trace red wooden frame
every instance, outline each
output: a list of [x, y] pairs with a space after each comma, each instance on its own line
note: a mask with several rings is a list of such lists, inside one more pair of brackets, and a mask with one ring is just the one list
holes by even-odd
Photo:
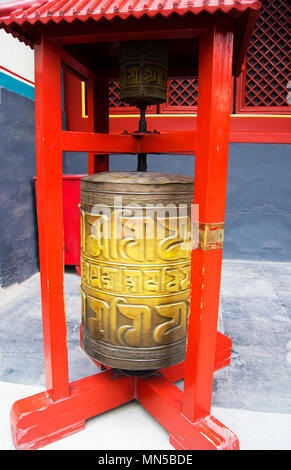
[[36, 172], [38, 188], [37, 204], [38, 222], [40, 271], [42, 306], [46, 386], [49, 399], [55, 402], [70, 395], [68, 377], [68, 360], [67, 355], [65, 309], [64, 297], [62, 293], [64, 280], [64, 241], [62, 159], [61, 132], [62, 125], [61, 110], [61, 62], [60, 45], [43, 39], [35, 47], [35, 83], [36, 141]]
[[81, 83], [81, 79], [78, 75], [73, 74], [71, 70], [67, 70], [64, 66], [63, 73], [63, 82], [64, 104], [64, 110], [66, 114], [66, 129], [73, 131], [88, 131], [88, 118], [83, 116], [82, 115], [82, 104]]
[[[93, 136], [96, 132], [109, 133], [109, 121], [108, 98], [108, 86], [107, 81], [99, 78], [92, 78], [87, 81], [87, 97], [88, 119], [88, 132], [91, 132]], [[93, 147], [93, 152], [89, 152], [88, 157], [88, 174], [94, 174], [95, 172], [108, 171], [109, 169], [109, 154], [100, 152], [100, 147], [98, 154], [93, 153], [95, 149]], [[89, 151], [89, 148], [85, 146], [85, 151]], [[98, 108], [94, 105], [98, 102]]]
[[[42, 34], [35, 47], [36, 97], [36, 128], [38, 196], [37, 201], [43, 326], [46, 386], [45, 392], [17, 401], [11, 409], [11, 427], [14, 444], [17, 449], [30, 449], [40, 447], [83, 428], [86, 419], [134, 399], [138, 400], [169, 432], [172, 445], [177, 449], [239, 449], [237, 436], [211, 415], [211, 402], [214, 370], [229, 364], [231, 339], [217, 333], [222, 247], [207, 251], [198, 247], [192, 250], [190, 310], [185, 363], [160, 371], [160, 375], [145, 379], [134, 377], [118, 377], [112, 369], [72, 383], [68, 382], [68, 367], [64, 294], [64, 266], [62, 156], [63, 150], [86, 151], [93, 155], [91, 165], [92, 171], [107, 170], [108, 158], [106, 153], [170, 152], [196, 154], [194, 203], [199, 205], [201, 223], [224, 223], [230, 117], [233, 44], [232, 23], [225, 17], [209, 22], [209, 30], [200, 42], [199, 63], [199, 89], [197, 131], [139, 136], [133, 135], [113, 135], [104, 131], [107, 121], [98, 120], [97, 105], [101, 95], [96, 92], [99, 84], [93, 79], [88, 103], [89, 132], [61, 131], [61, 47], [59, 42], [50, 40]], [[184, 379], [184, 393], [171, 382], [178, 377]], [[105, 108], [101, 105], [101, 114]]]
[[[80, 265], [80, 258], [81, 254], [80, 247], [80, 216], [79, 212], [80, 196], [80, 180], [87, 175], [85, 174], [63, 174], [63, 206], [64, 214], [63, 212], [64, 222], [64, 265], [71, 265], [75, 266], [79, 276], [81, 272]], [[36, 197], [37, 199], [37, 182], [34, 176]]]
[[63, 174], [63, 198], [64, 220], [64, 265], [71, 265], [75, 266], [78, 273], [80, 273], [80, 217], [78, 208], [80, 201], [80, 179], [87, 175], [81, 174]]

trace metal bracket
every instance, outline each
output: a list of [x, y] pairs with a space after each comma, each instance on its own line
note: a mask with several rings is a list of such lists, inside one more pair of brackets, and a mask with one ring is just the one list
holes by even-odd
[[199, 223], [199, 240], [198, 249], [205, 250], [209, 250], [222, 249], [224, 240], [224, 223]]

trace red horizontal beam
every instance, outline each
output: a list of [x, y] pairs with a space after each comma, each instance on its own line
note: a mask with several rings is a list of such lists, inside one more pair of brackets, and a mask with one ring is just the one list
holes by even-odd
[[70, 394], [67, 398], [56, 401], [50, 400], [47, 393], [43, 392], [20, 400], [15, 402], [11, 410], [10, 417], [12, 436], [14, 445], [16, 449], [36, 449], [85, 428], [85, 420], [128, 402], [134, 398], [133, 390], [130, 377], [119, 377], [118, 380], [113, 371], [107, 371], [70, 383]]
[[196, 149], [196, 131], [192, 130], [190, 131], [184, 131], [155, 134], [144, 135], [142, 139], [140, 139], [140, 144], [139, 148], [141, 153], [186, 153], [193, 154]]
[[103, 21], [98, 22], [98, 28], [96, 28], [96, 22], [85, 22], [63, 23], [61, 28], [52, 22], [49, 24], [45, 25], [45, 29], [50, 38], [57, 39], [63, 44], [82, 44], [109, 41], [122, 41], [136, 39], [138, 34], [139, 40], [154, 39], [164, 39], [191, 38], [199, 36], [207, 32], [213, 19], [210, 15], [184, 15], [174, 14], [164, 17], [159, 14], [151, 18], [145, 14], [142, 19], [130, 17], [125, 20], [117, 17], [113, 22]]
[[258, 131], [251, 132], [245, 131], [231, 131], [231, 137], [230, 142], [243, 143], [263, 143], [267, 144], [270, 143], [287, 144], [291, 144], [291, 132], [273, 132], [264, 131], [266, 132]]
[[138, 141], [131, 135], [116, 135], [104, 133], [74, 132], [72, 131], [61, 131], [61, 147], [63, 151], [71, 151], [101, 153], [99, 154], [110, 153], [138, 153]]
[[183, 392], [174, 385], [161, 376], [155, 376], [145, 380], [137, 379], [136, 388], [136, 398], [144, 407], [170, 434], [170, 443], [178, 450], [221, 450], [226, 449], [231, 450], [239, 449], [239, 444], [236, 435], [214, 417], [210, 415], [193, 423], [183, 415], [182, 408]]
[[194, 154], [196, 146], [196, 131], [191, 131], [171, 132], [167, 133], [142, 135], [127, 134], [123, 135], [102, 133], [94, 133], [66, 131], [61, 131], [61, 147], [63, 151], [93, 152], [97, 154], [112, 153], [178, 153], [184, 153]]
[[[232, 115], [230, 126], [230, 142], [270, 143], [291, 143], [291, 117], [283, 116], [272, 116], [264, 115], [256, 116]], [[193, 110], [193, 114], [174, 114], [147, 115], [147, 128], [150, 130], [156, 129], [163, 133], [171, 132], [171, 129], [176, 129], [177, 133], [185, 131], [195, 130], [197, 118]], [[130, 132], [137, 128], [138, 122], [138, 117], [134, 115], [118, 115], [111, 112], [110, 121], [110, 132], [115, 133], [119, 133], [125, 128]]]

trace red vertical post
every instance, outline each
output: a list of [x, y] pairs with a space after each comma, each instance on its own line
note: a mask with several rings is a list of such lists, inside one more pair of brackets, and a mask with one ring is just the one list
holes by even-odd
[[[100, 132], [109, 133], [109, 109], [108, 86], [108, 80], [96, 78], [90, 78], [87, 82], [87, 97], [88, 119], [88, 132]], [[95, 173], [109, 170], [109, 158], [108, 154], [101, 155], [97, 155], [93, 153], [88, 153], [88, 174], [93, 174]]]
[[198, 248], [192, 251], [190, 308], [187, 339], [183, 404], [183, 413], [189, 420], [194, 421], [210, 414], [211, 405], [217, 331], [222, 257], [222, 245], [224, 225], [227, 176], [232, 78], [233, 34], [231, 25], [225, 19], [225, 23], [217, 22], [211, 28], [200, 40], [199, 61], [199, 79], [197, 130], [197, 149], [195, 161], [195, 180], [194, 203], [199, 205], [199, 215], [200, 239]]
[[68, 369], [64, 291], [64, 243], [63, 210], [62, 153], [60, 140], [61, 126], [61, 69], [60, 46], [43, 37], [35, 46], [35, 109], [36, 143], [37, 204], [41, 290], [45, 365], [46, 385], [48, 393], [52, 400], [57, 400], [69, 394], [68, 378]]

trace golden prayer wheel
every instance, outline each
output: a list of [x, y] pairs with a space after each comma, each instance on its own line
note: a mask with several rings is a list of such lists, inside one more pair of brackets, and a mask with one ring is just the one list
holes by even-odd
[[82, 347], [89, 356], [107, 366], [128, 371], [144, 371], [153, 370], [176, 364], [184, 360], [188, 311], [190, 279], [191, 227], [191, 209], [193, 197], [194, 178], [180, 175], [148, 172], [106, 172], [88, 176], [81, 180], [81, 283], [82, 305]]
[[121, 42], [120, 47], [120, 99], [131, 105], [142, 105], [159, 104], [165, 102], [167, 98], [168, 60], [168, 45], [167, 41], [161, 40], [155, 40], [151, 41], [137, 41]]

